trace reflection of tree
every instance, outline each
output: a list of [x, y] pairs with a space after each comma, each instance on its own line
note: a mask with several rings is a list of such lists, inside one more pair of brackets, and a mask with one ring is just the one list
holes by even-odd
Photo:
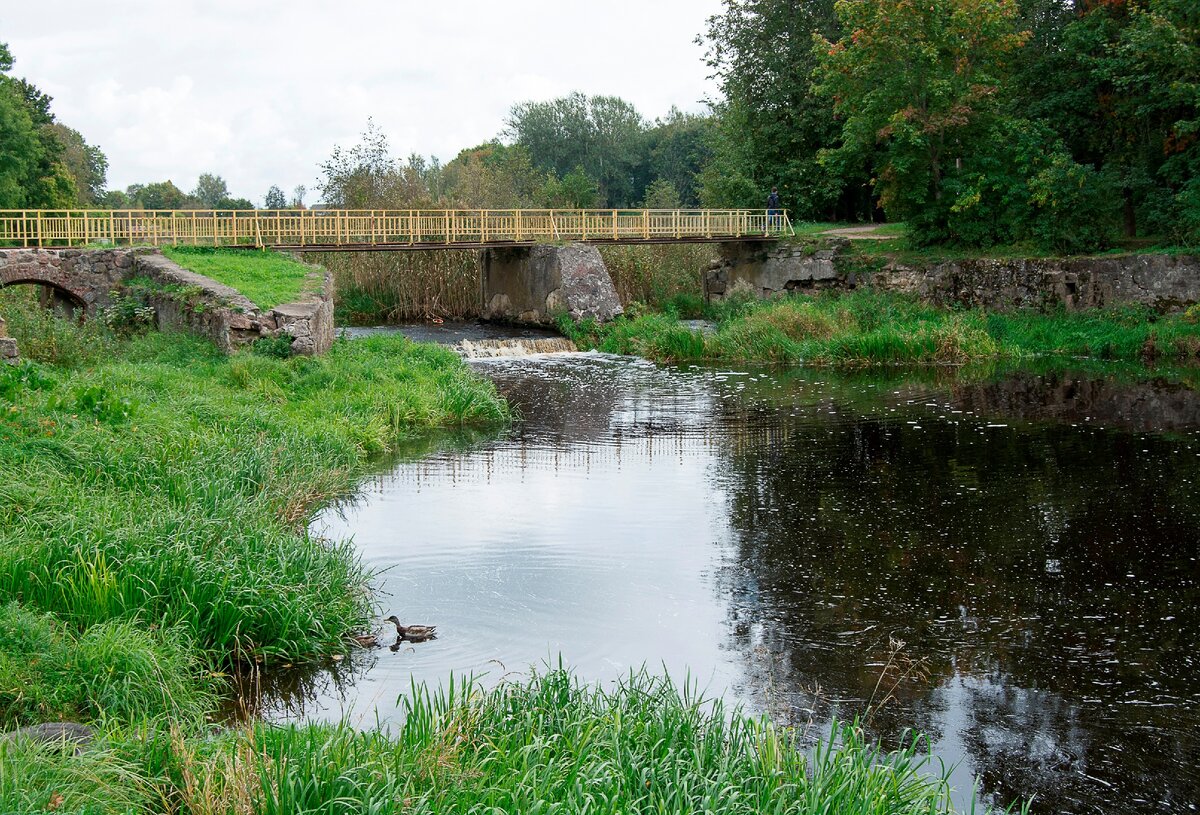
[[[828, 712], [861, 713], [875, 686], [889, 635], [906, 641], [909, 656], [926, 658], [937, 686], [965, 676], [969, 691], [956, 697], [910, 682], [897, 689], [898, 706], [878, 712], [871, 725], [885, 741], [894, 741], [906, 725], [938, 734], [943, 722], [960, 731], [988, 790], [1005, 799], [1036, 792], [1054, 808], [1091, 810], [1097, 801], [1196, 800], [1200, 785], [1180, 770], [1200, 763], [1198, 684], [1191, 673], [1200, 636], [1200, 591], [1196, 584], [1200, 503], [1191, 493], [1200, 474], [1196, 452], [1176, 440], [1061, 426], [992, 428], [944, 409], [916, 407], [850, 422], [779, 415], [782, 425], [767, 444], [731, 440], [730, 469], [717, 477], [728, 494], [737, 547], [726, 572], [734, 631], [752, 673], [770, 673], [802, 703], [805, 690], [820, 680]], [[984, 413], [986, 390], [972, 396], [971, 408]]]

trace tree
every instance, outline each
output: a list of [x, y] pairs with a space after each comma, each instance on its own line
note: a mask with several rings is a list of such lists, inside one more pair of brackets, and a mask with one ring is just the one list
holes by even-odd
[[[649, 177], [669, 182], [677, 195], [681, 206], [694, 207], [699, 204], [699, 192], [698, 175], [712, 157], [712, 133], [715, 120], [710, 116], [684, 113], [673, 107], [665, 118], [657, 120], [647, 135], [649, 158], [647, 169]], [[648, 186], [643, 198], [651, 197]]]
[[578, 167], [598, 184], [601, 202], [609, 206], [630, 206], [641, 197], [646, 181], [644, 177], [647, 156], [645, 135], [647, 123], [633, 105], [617, 97], [607, 96], [585, 96], [579, 92], [546, 102], [525, 102], [512, 107], [505, 132], [514, 142], [527, 150], [535, 167], [564, 179]]
[[139, 209], [160, 209], [173, 210], [189, 208], [194, 208], [197, 202], [191, 199], [170, 180], [143, 185], [136, 184], [128, 187], [126, 193], [132, 205]]
[[642, 206], [648, 209], [678, 209], [682, 207], [682, 200], [677, 188], [670, 180], [659, 177], [647, 186]]
[[307, 191], [306, 186], [301, 184], [296, 186], [293, 191], [293, 196], [291, 204], [292, 208], [303, 209], [304, 207], [304, 201]]
[[25, 81], [8, 75], [15, 61], [6, 45], [0, 44], [0, 208], [67, 208], [77, 204], [77, 192], [71, 173], [61, 160], [64, 148], [51, 128], [53, 117], [49, 111], [50, 98]]
[[456, 205], [472, 208], [510, 209], [539, 207], [538, 192], [546, 176], [535, 169], [528, 151], [520, 145], [506, 145], [494, 140], [463, 151], [444, 167], [445, 196]]
[[196, 186], [190, 195], [202, 208], [213, 209], [223, 209], [230, 196], [227, 184], [223, 178], [218, 175], [210, 173], [201, 173]]
[[283, 192], [277, 185], [272, 185], [267, 192], [264, 199], [264, 208], [271, 210], [283, 209], [287, 207], [287, 202]]
[[932, 0], [915, 4], [912, 0], [839, 0], [836, 9], [845, 35], [835, 43], [819, 36], [815, 39], [821, 56], [819, 91], [834, 100], [834, 110], [842, 119], [840, 153], [864, 156], [881, 149], [878, 190], [888, 216], [904, 218], [919, 213], [929, 200], [941, 200], [947, 159], [953, 162], [970, 150], [982, 123], [995, 114], [1007, 56], [1020, 47], [1028, 35], [1015, 30], [1016, 8], [1014, 0]]
[[777, 186], [800, 218], [871, 218], [873, 207], [871, 190], [863, 184], [869, 177], [869, 155], [839, 164], [819, 160], [820, 151], [836, 142], [839, 131], [831, 100], [814, 92], [812, 74], [818, 63], [811, 46], [814, 34], [836, 39], [840, 29], [831, 0], [726, 0], [724, 12], [709, 18], [705, 35], [698, 41], [707, 46], [706, 61], [718, 82], [723, 98], [713, 104], [717, 124], [707, 129], [710, 158], [702, 172], [699, 196], [706, 205], [762, 207], [770, 187]]
[[597, 182], [585, 172], [582, 167], [577, 167], [560, 179], [552, 173], [548, 174], [539, 192], [541, 206], [551, 208], [588, 209], [599, 206], [600, 192]]
[[104, 198], [107, 178], [108, 160], [100, 147], [88, 144], [78, 131], [59, 123], [47, 125], [56, 139], [63, 147], [61, 162], [71, 177], [78, 196], [78, 204], [87, 207], [96, 205]]

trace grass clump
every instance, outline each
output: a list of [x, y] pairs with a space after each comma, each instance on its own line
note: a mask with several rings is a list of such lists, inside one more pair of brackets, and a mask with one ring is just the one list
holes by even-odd
[[912, 364], [958, 364], [1053, 355], [1111, 360], [1167, 359], [1184, 360], [1200, 356], [1200, 324], [1189, 314], [1162, 316], [1147, 308], [1133, 306], [1081, 312], [1042, 312], [986, 313], [929, 306], [909, 297], [859, 290], [813, 296], [795, 295], [769, 300], [735, 299], [706, 307], [704, 315], [715, 324], [707, 333], [682, 323], [675, 312], [649, 313], [643, 311], [608, 324], [561, 322], [560, 329], [582, 347], [673, 361], [725, 360], [854, 365], [895, 363]]
[[266, 310], [283, 303], [294, 302], [310, 287], [319, 285], [321, 281], [313, 279], [315, 269], [287, 255], [278, 252], [182, 246], [168, 246], [161, 249], [165, 255], [180, 266], [234, 288], [243, 294], [261, 309]]
[[[787, 731], [673, 685], [667, 678], [636, 672], [610, 690], [580, 684], [561, 668], [485, 692], [470, 682], [435, 691], [419, 684], [407, 698], [404, 722], [392, 736], [329, 725], [254, 727], [221, 747], [224, 757], [180, 758], [181, 765], [204, 768], [193, 772], [192, 796], [200, 800], [240, 800], [259, 813], [325, 811], [333, 800], [347, 812], [507, 812], [806, 813], [815, 812], [952, 813], [949, 787], [915, 738], [902, 750], [887, 753], [866, 743], [856, 728], [835, 726], [831, 737], [808, 755]], [[253, 763], [251, 770], [231, 756]]]
[[155, 718], [198, 722], [210, 708], [214, 698], [194, 649], [180, 631], [158, 629], [153, 631], [128, 621], [113, 621], [93, 626], [76, 635], [52, 615], [28, 610], [13, 602], [0, 606], [0, 722], [7, 726], [54, 720], [113, 720], [126, 723]]

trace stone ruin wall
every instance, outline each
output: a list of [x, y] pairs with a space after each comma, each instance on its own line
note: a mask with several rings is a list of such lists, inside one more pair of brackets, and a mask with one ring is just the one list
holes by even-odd
[[[90, 250], [76, 249], [0, 250], [0, 285], [35, 283], [53, 287], [57, 295], [81, 307], [88, 318], [111, 301], [111, 292], [122, 290], [129, 278], [148, 278], [152, 284], [146, 296], [154, 310], [159, 329], [183, 329], [205, 336], [226, 352], [263, 337], [290, 336], [292, 354], [312, 355], [327, 352], [334, 338], [333, 285], [332, 274], [313, 266], [310, 290], [298, 301], [263, 311], [235, 289], [184, 269], [152, 248]], [[3, 322], [0, 318], [0, 360], [15, 361], [17, 357], [16, 343], [3, 333]]]

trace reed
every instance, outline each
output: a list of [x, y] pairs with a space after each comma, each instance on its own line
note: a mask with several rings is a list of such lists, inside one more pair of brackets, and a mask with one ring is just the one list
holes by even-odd
[[321, 253], [313, 257], [333, 273], [337, 294], [336, 306], [338, 323], [357, 325], [373, 325], [424, 319], [435, 316], [452, 319], [459, 319], [479, 315], [482, 305], [477, 252], [463, 250]]

